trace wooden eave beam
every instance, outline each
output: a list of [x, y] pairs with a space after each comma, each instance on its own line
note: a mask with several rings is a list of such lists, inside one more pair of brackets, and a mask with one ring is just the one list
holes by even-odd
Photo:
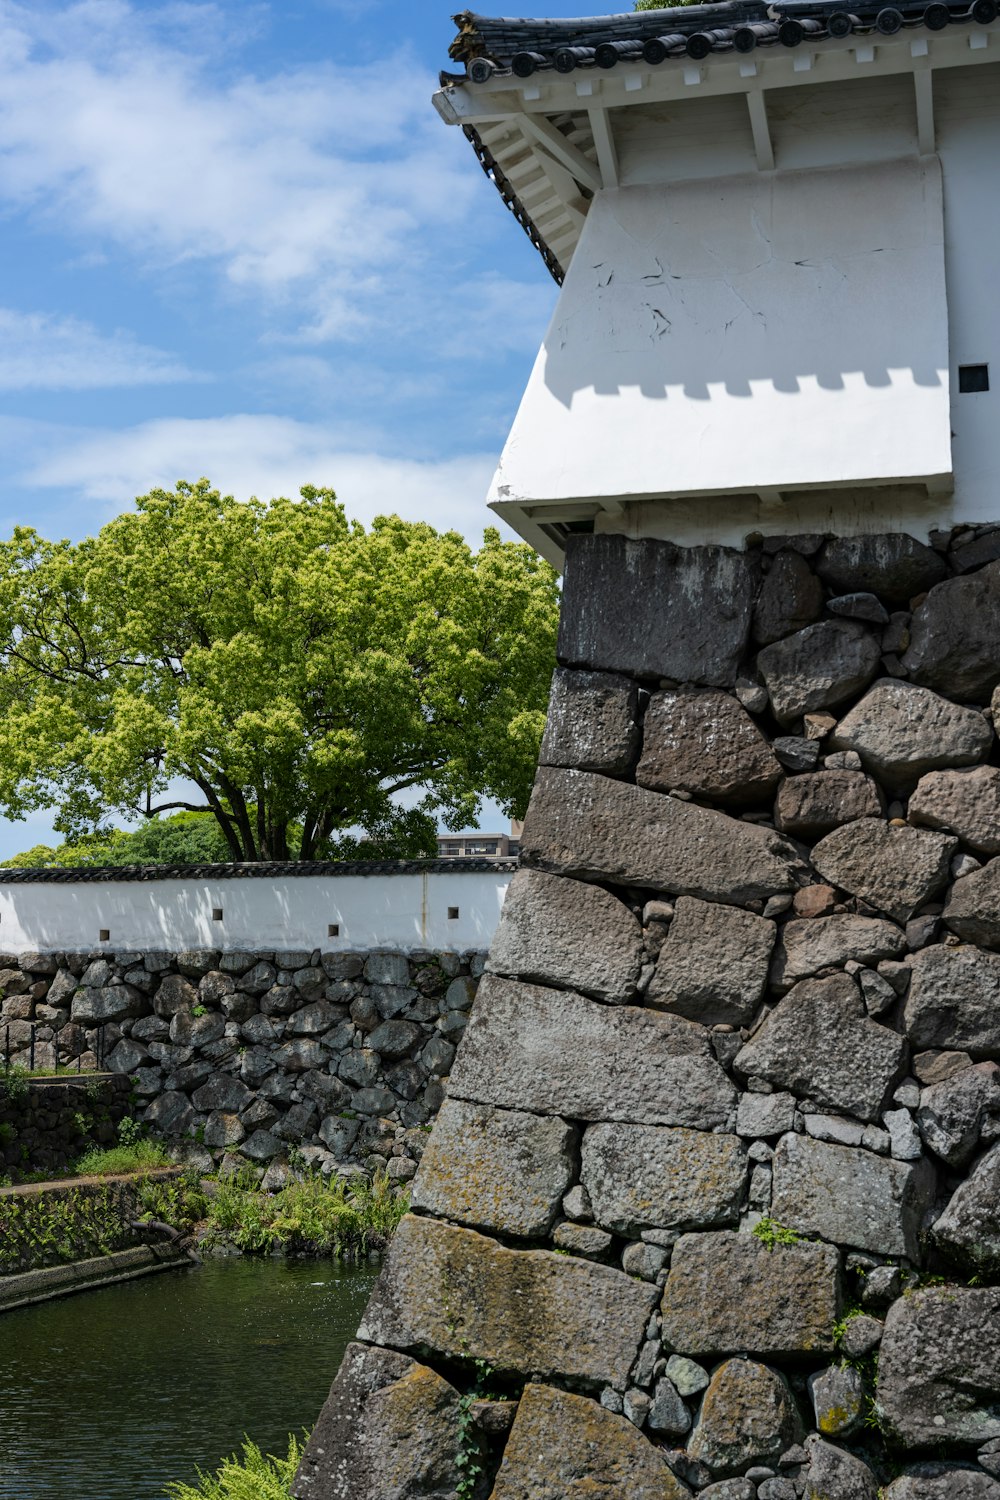
[[602, 182], [605, 188], [616, 188], [620, 185], [619, 162], [611, 118], [607, 110], [602, 108], [592, 108], [588, 112], [590, 126], [595, 145]]
[[775, 161], [769, 125], [764, 90], [749, 90], [746, 96], [754, 147], [758, 169], [762, 171], [774, 170]]
[[538, 145], [574, 177], [577, 183], [596, 193], [603, 185], [601, 174], [597, 166], [575, 146], [544, 116], [521, 112], [516, 117], [517, 123], [528, 140]]

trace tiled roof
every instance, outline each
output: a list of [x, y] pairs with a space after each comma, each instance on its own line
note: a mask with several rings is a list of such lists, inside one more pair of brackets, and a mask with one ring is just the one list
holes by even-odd
[[897, 5], [851, 4], [849, 8], [820, 0], [722, 0], [718, 3], [624, 14], [560, 20], [489, 18], [466, 11], [453, 17], [461, 31], [449, 50], [451, 58], [466, 65], [466, 79], [482, 84], [498, 73], [526, 78], [546, 69], [566, 74], [589, 66], [607, 70], [631, 61], [656, 66], [674, 59], [704, 57], [713, 52], [750, 52], [759, 46], [798, 47], [807, 36], [811, 43], [856, 34], [892, 35], [905, 28], [925, 27], [935, 32], [958, 23], [991, 24], [998, 16], [998, 0], [947, 3], [943, 0], [903, 0]]
[[33, 883], [141, 882], [181, 879], [264, 879], [298, 877], [390, 876], [424, 874], [511, 874], [517, 867], [517, 858], [478, 858], [459, 858], [340, 862], [305, 861], [103, 867], [54, 867], [35, 869], [0, 869], [0, 884]]

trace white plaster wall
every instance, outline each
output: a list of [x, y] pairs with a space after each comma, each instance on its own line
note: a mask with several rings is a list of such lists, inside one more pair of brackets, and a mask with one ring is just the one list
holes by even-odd
[[[11, 954], [38, 951], [241, 949], [316, 949], [344, 952], [376, 947], [454, 951], [488, 948], [498, 921], [510, 873], [453, 872], [419, 874], [233, 879], [177, 879], [143, 882], [0, 883], [0, 951]], [[340, 924], [339, 937], [329, 936], [329, 925]], [[221, 907], [224, 920], [213, 921], [212, 911]], [[99, 941], [100, 929], [109, 930], [109, 941]], [[448, 918], [449, 907], [459, 910], [458, 918]]]
[[627, 188], [597, 194], [489, 496], [495, 502], [543, 503], [566, 499], [621, 499], [932, 479], [944, 483], [951, 469], [948, 338], [940, 167], [935, 157], [835, 169], [763, 174]]

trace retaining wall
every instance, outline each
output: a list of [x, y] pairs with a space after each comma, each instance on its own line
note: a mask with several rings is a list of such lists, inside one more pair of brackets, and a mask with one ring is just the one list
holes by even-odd
[[[93, 1147], [108, 1146], [116, 1141], [118, 1123], [131, 1112], [131, 1087], [127, 1078], [89, 1075], [77, 1079], [35, 1079], [6, 1083], [0, 1070], [0, 1175], [16, 1179], [36, 1173], [55, 1174], [70, 1166], [80, 1155]], [[5, 1025], [0, 1021], [0, 1035]]]
[[[665, 1500], [997, 1500], [1000, 1454], [1000, 758], [994, 724], [1000, 705], [1000, 528], [971, 528], [922, 541], [906, 536], [759, 538], [744, 551], [602, 536], [569, 539], [557, 676], [521, 856], [481, 987], [402, 1224], [292, 1489], [300, 1500], [448, 1495], [457, 1485], [455, 1456], [478, 1444], [481, 1494], [500, 1500], [610, 1496]], [[461, 1396], [483, 1394], [482, 1361], [494, 1396], [472, 1435]]]

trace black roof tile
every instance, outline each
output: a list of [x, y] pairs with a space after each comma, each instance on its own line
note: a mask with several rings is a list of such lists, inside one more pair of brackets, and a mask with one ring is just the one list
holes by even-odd
[[108, 881], [146, 882], [173, 879], [268, 879], [278, 877], [356, 876], [373, 877], [392, 875], [432, 874], [511, 873], [517, 866], [518, 858], [464, 858], [331, 862], [318, 861], [159, 865], [104, 867], [52, 867], [36, 869], [0, 868], [0, 884], [31, 883], [86, 883]]

